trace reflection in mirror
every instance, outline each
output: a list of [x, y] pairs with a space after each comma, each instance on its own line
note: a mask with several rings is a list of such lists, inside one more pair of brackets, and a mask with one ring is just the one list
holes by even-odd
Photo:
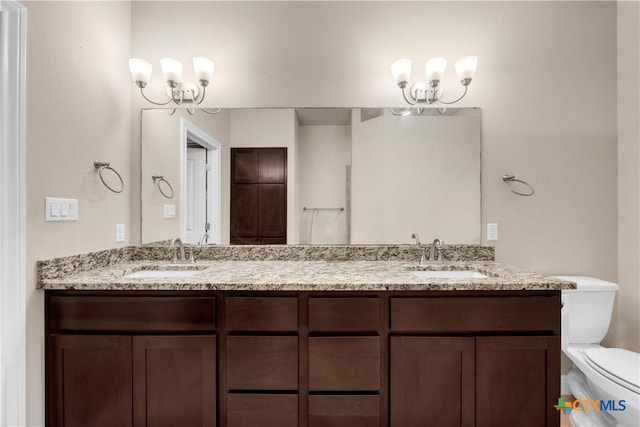
[[[425, 242], [437, 237], [448, 243], [480, 244], [481, 240], [480, 199], [480, 110], [475, 108], [448, 109], [442, 113], [432, 109], [392, 111], [388, 108], [279, 108], [275, 109], [223, 109], [218, 115], [189, 114], [184, 110], [150, 109], [142, 111], [141, 172], [142, 243], [165, 241], [179, 236], [187, 243], [229, 244], [232, 229], [242, 229], [242, 238], [234, 241], [251, 244], [264, 244], [285, 241], [289, 244], [387, 244], [412, 243], [411, 234], [418, 233]], [[270, 159], [266, 148], [285, 148], [283, 172], [265, 178]], [[160, 174], [171, 183], [176, 193], [173, 199], [164, 198], [152, 178]], [[232, 176], [231, 149], [252, 161], [243, 161], [241, 182]], [[241, 203], [231, 201], [233, 187], [241, 186]], [[272, 238], [273, 224], [279, 224], [285, 237]], [[286, 207], [274, 211], [275, 193]], [[284, 184], [279, 193], [273, 186]]]

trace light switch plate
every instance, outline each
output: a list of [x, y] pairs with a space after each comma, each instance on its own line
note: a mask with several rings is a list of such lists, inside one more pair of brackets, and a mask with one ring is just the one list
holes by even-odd
[[173, 204], [167, 204], [163, 205], [163, 218], [166, 219], [171, 219], [176, 218], [176, 206]]
[[45, 200], [45, 222], [53, 222], [74, 221], [78, 220], [78, 199], [69, 199], [46, 197]]
[[496, 223], [487, 223], [487, 240], [490, 241], [497, 241], [498, 239], [498, 224]]

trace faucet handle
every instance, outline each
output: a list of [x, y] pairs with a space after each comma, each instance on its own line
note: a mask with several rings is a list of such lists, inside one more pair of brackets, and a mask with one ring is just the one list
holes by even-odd
[[186, 257], [186, 261], [190, 263], [195, 263], [194, 251], [191, 247]]
[[444, 261], [443, 252], [444, 248], [446, 248], [446, 245], [444, 241], [442, 240], [440, 240], [436, 245], [438, 249], [438, 261]]

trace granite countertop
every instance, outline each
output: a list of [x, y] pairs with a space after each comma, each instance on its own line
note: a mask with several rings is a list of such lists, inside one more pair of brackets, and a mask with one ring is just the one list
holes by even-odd
[[[161, 261], [140, 260], [115, 264], [78, 273], [71, 272], [61, 277], [40, 278], [38, 287], [45, 289], [106, 290], [219, 290], [284, 291], [413, 291], [424, 290], [437, 291], [547, 290], [575, 289], [575, 284], [491, 261], [456, 261], [432, 262], [422, 265], [406, 261], [241, 261], [199, 261], [195, 264], [173, 264]], [[483, 278], [444, 279], [440, 278], [419, 278], [412, 275], [410, 270], [474, 270], [489, 277]], [[141, 270], [194, 270], [195, 274], [190, 277], [157, 277], [131, 278], [126, 275]]]

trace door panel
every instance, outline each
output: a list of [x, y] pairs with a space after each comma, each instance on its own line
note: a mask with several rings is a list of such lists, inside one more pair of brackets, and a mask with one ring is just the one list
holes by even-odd
[[232, 183], [259, 183], [259, 152], [252, 148], [243, 149], [239, 148], [231, 149], [231, 174]]
[[132, 423], [132, 381], [131, 336], [123, 336], [58, 335], [49, 335], [48, 360], [48, 425], [52, 427], [130, 427]]
[[134, 427], [174, 427], [179, 425], [194, 427], [215, 427], [216, 419], [216, 345], [214, 336], [137, 336], [133, 338], [134, 392]]
[[475, 338], [425, 337], [391, 337], [390, 400], [391, 427], [474, 427], [474, 392], [474, 352]]
[[260, 168], [259, 173], [260, 179], [260, 183], [277, 183], [282, 184], [285, 182], [287, 166], [286, 149], [278, 148], [266, 148], [260, 150]]
[[259, 187], [256, 185], [246, 185], [232, 185], [231, 210], [231, 237], [254, 237], [259, 235], [258, 230], [258, 217], [257, 213], [258, 197], [258, 191]]
[[286, 188], [282, 185], [269, 185], [265, 184], [259, 186], [258, 205], [259, 205], [258, 216], [258, 233], [260, 237], [277, 237], [286, 235], [287, 217]]
[[207, 190], [206, 149], [202, 148], [187, 148], [187, 157], [186, 168], [187, 166], [186, 205], [184, 214], [186, 221], [186, 234], [184, 243], [197, 244], [201, 236], [206, 232], [205, 225], [207, 221]]
[[548, 427], [557, 426], [559, 422], [558, 412], [553, 407], [560, 395], [559, 377], [556, 376], [560, 370], [560, 348], [559, 337], [527, 337], [477, 337], [477, 359], [476, 363], [477, 375], [476, 391], [477, 399], [477, 411], [476, 418], [478, 427]]

